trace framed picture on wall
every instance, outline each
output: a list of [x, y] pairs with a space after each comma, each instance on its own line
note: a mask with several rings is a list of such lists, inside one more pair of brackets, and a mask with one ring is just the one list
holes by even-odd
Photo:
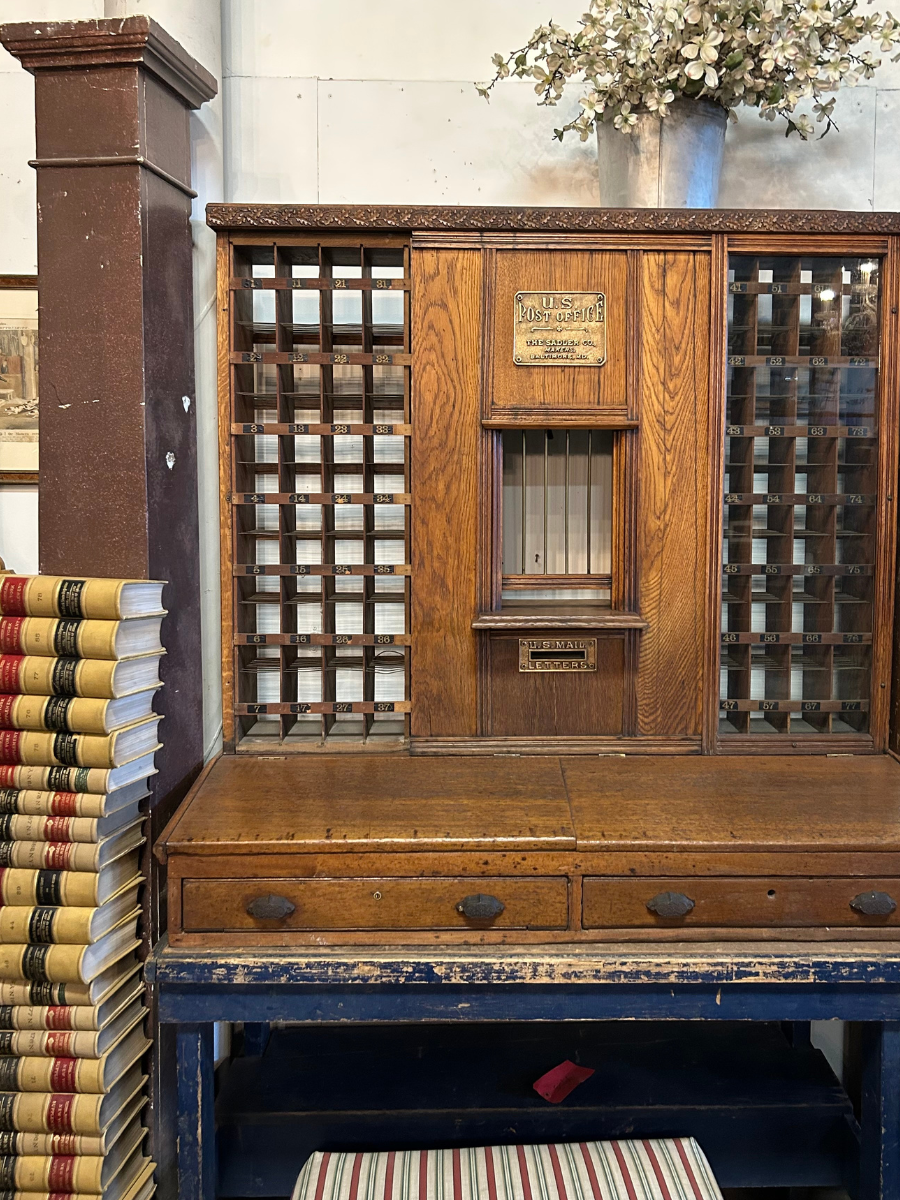
[[0, 275], [0, 482], [37, 482], [39, 461], [38, 372], [38, 297], [36, 276]]

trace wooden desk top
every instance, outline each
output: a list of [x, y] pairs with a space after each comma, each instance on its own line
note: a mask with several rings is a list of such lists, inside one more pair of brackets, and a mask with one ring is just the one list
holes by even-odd
[[894, 850], [900, 848], [900, 764], [889, 755], [839, 758], [816, 757], [631, 757], [599, 761], [580, 757], [563, 760], [562, 767], [579, 849], [728, 850]]
[[223, 756], [211, 765], [162, 836], [160, 853], [213, 854], [373, 851], [639, 850], [646, 851], [891, 851], [900, 849], [900, 764], [886, 756], [782, 758], [740, 757], [460, 757], [424, 758], [379, 755], [255, 757]]
[[272, 758], [224, 756], [215, 761], [162, 837], [170, 853], [283, 853], [287, 851], [335, 851], [574, 850], [576, 844], [560, 762], [556, 757], [491, 759], [455, 758], [430, 759], [380, 755], [333, 755]]

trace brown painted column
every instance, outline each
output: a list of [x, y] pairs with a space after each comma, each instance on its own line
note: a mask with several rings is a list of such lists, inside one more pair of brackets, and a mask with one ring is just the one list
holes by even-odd
[[[165, 599], [171, 614], [164, 623], [163, 691], [159, 694], [164, 752], [159, 755], [151, 832], [154, 838], [200, 768], [203, 753], [199, 597], [198, 515], [194, 393], [189, 112], [216, 94], [215, 79], [149, 18], [9, 24], [0, 27], [1, 42], [35, 76], [38, 216], [40, 397], [40, 568], [44, 573], [168, 579]], [[151, 936], [159, 932], [158, 887], [152, 886], [149, 915]]]

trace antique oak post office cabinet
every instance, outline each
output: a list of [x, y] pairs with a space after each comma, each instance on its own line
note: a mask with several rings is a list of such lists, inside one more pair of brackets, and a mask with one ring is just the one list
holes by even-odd
[[219, 233], [222, 572], [225, 753], [208, 768], [157, 847], [168, 863], [170, 938], [176, 945], [247, 946], [398, 942], [490, 943], [613, 940], [893, 938], [900, 922], [900, 775], [892, 684], [896, 518], [900, 220], [885, 214], [213, 206], [208, 217]]

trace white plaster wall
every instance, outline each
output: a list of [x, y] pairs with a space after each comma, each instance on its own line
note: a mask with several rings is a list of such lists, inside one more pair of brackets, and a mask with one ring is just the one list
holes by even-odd
[[[382, 202], [485, 204], [595, 204], [600, 200], [593, 143], [552, 142], [552, 130], [575, 111], [575, 95], [555, 109], [538, 108], [531, 83], [513, 81], [498, 87], [489, 106], [470, 85], [490, 75], [490, 54], [520, 45], [534, 26], [550, 16], [574, 28], [583, 0], [564, 0], [551, 6], [544, 0], [461, 0], [453, 6], [410, 0], [344, 0], [337, 37], [333, 5], [321, 0], [223, 0], [226, 156], [225, 197], [233, 201]], [[722, 206], [900, 209], [900, 168], [893, 148], [900, 133], [900, 65], [887, 64], [866, 87], [840, 95], [836, 115], [840, 129], [820, 142], [801, 143], [747, 110], [730, 130], [721, 198]]]

